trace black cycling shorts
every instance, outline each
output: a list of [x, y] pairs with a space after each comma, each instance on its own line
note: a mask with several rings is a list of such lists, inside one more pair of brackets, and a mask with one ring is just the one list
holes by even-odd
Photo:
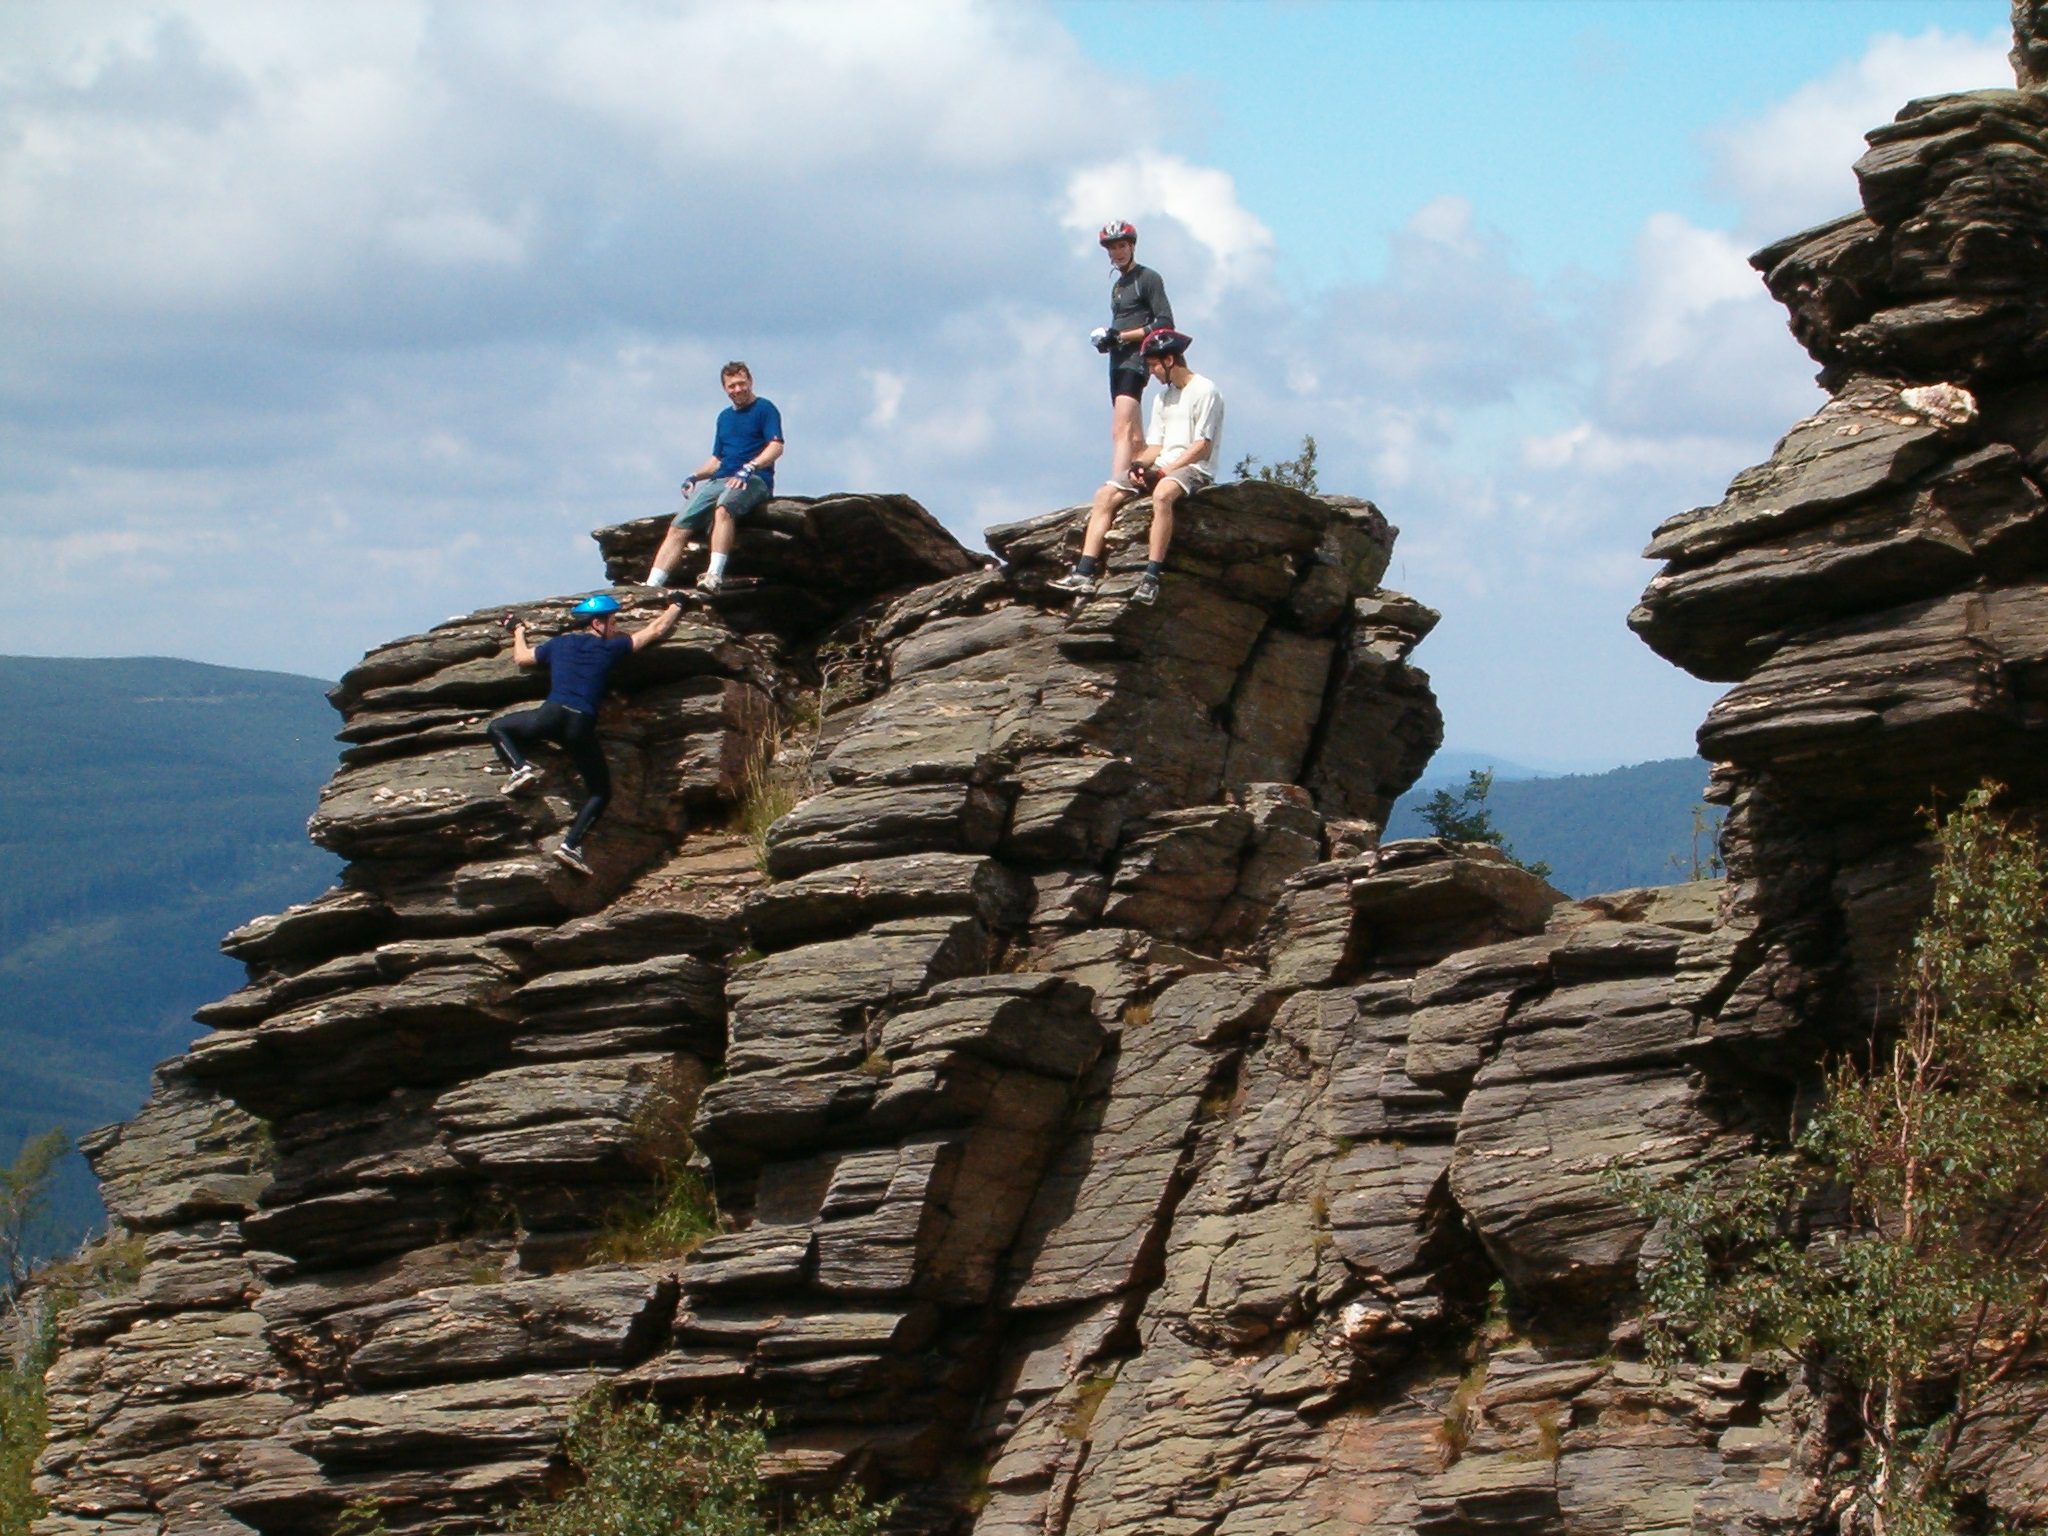
[[1149, 371], [1143, 369], [1133, 370], [1112, 364], [1110, 371], [1110, 393], [1112, 401], [1122, 397], [1141, 398], [1150, 379]]

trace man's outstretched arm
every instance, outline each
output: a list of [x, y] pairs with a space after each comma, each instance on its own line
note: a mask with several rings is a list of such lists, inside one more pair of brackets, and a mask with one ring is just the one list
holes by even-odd
[[678, 625], [683, 609], [675, 604], [665, 608], [661, 614], [630, 636], [633, 648], [636, 652], [665, 638]]

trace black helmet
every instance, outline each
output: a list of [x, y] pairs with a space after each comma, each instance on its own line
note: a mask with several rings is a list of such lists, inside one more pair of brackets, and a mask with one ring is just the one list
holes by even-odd
[[1118, 220], [1107, 223], [1099, 232], [1098, 243], [1105, 248], [1116, 241], [1127, 241], [1135, 244], [1137, 240], [1137, 232], [1134, 226], [1127, 221]]
[[1160, 328], [1152, 331], [1146, 335], [1141, 344], [1141, 355], [1146, 358], [1181, 356], [1193, 343], [1189, 336], [1170, 328]]

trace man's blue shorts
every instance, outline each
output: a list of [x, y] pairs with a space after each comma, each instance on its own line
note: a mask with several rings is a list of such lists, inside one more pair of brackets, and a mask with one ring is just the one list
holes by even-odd
[[723, 505], [736, 520], [742, 518], [770, 497], [770, 486], [760, 474], [749, 475], [743, 488], [732, 488], [725, 477], [714, 477], [701, 483], [672, 523], [672, 527], [695, 530], [702, 527], [712, 518], [714, 506]]

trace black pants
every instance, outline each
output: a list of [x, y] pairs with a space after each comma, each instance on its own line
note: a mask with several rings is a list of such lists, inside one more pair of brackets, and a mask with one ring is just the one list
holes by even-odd
[[521, 748], [542, 740], [561, 744], [579, 773], [588, 797], [563, 840], [565, 847], [576, 848], [607, 805], [612, 791], [608, 765], [596, 734], [594, 717], [556, 702], [548, 702], [538, 708], [502, 717], [488, 726], [488, 734], [501, 760], [515, 772], [527, 764]]

